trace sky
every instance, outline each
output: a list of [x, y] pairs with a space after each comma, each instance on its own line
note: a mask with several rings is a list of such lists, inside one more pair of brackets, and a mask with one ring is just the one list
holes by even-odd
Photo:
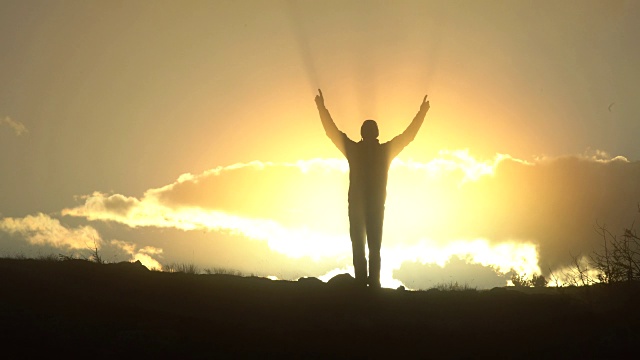
[[586, 256], [601, 245], [598, 224], [618, 234], [638, 219], [640, 171], [640, 102], [640, 46], [640, 3], [633, 1], [346, 1], [3, 1], [0, 9], [0, 255], [88, 254], [88, 249], [97, 244], [107, 261], [139, 260], [152, 269], [175, 263], [192, 263], [204, 269], [227, 268], [250, 274], [293, 280], [306, 275], [327, 279], [338, 273], [352, 272], [347, 210], [348, 164], [324, 133], [313, 98], [320, 87], [337, 126], [356, 142], [363, 119], [376, 119], [382, 143], [404, 131], [428, 93], [431, 107], [416, 139], [396, 158], [390, 170], [383, 239], [382, 285], [425, 289], [450, 280], [482, 288], [506, 285], [511, 270], [523, 274], [558, 272], [569, 265], [573, 256]]

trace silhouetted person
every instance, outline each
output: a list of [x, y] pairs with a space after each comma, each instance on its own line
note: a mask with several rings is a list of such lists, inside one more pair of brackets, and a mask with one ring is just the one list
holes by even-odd
[[[350, 182], [348, 195], [350, 228], [356, 282], [364, 286], [368, 283], [372, 287], [380, 287], [380, 273], [381, 261], [380, 254], [388, 172], [391, 162], [415, 137], [430, 106], [425, 96], [418, 112], [411, 123], [405, 131], [388, 142], [380, 144], [377, 138], [379, 134], [377, 123], [373, 120], [365, 120], [361, 127], [361, 133], [362, 139], [358, 142], [353, 141], [338, 129], [325, 106], [322, 92], [320, 90], [315, 100], [325, 132], [337, 147], [347, 158], [350, 170], [349, 178]], [[369, 249], [369, 276], [367, 279], [367, 260], [365, 256], [365, 240]]]

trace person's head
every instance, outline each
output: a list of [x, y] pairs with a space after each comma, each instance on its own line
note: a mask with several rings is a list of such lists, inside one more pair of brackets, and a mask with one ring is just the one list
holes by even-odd
[[377, 124], [374, 120], [365, 120], [362, 125], [361, 128], [361, 135], [363, 140], [370, 140], [377, 139], [379, 135], [379, 132]]

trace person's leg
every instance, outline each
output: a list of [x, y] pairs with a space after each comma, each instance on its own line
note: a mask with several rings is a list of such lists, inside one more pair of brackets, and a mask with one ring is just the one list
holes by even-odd
[[380, 252], [381, 248], [384, 213], [384, 206], [371, 209], [368, 209], [366, 221], [367, 243], [369, 251], [369, 275], [368, 282], [371, 287], [380, 287], [380, 280], [381, 258]]
[[356, 282], [366, 286], [367, 278], [367, 261], [365, 255], [365, 221], [362, 207], [358, 206], [352, 206], [350, 203], [349, 210], [350, 234], [352, 245], [354, 270], [356, 279]]

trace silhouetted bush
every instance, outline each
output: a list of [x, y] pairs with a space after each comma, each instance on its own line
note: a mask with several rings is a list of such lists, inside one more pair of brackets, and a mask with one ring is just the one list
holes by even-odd
[[456, 280], [455, 282], [451, 281], [448, 283], [440, 283], [435, 285], [432, 289], [436, 289], [442, 291], [475, 291], [477, 287], [473, 287], [468, 284], [469, 283], [459, 284]]
[[624, 229], [622, 235], [615, 235], [603, 225], [596, 224], [596, 230], [602, 238], [601, 248], [592, 252], [588, 257], [571, 255], [572, 263], [569, 268], [561, 272], [560, 280], [566, 285], [581, 286], [586, 286], [598, 283], [614, 283], [618, 282], [640, 280], [640, 238], [634, 228], [634, 223], [630, 227]]
[[53, 254], [49, 254], [47, 255], [39, 255], [35, 258], [38, 260], [45, 261], [60, 261], [60, 257]]
[[576, 255], [570, 254], [571, 258], [571, 265], [566, 269], [561, 272], [560, 279], [564, 285], [573, 286], [586, 286], [594, 284], [598, 282], [596, 278], [593, 276], [594, 270], [590, 268], [591, 266], [590, 261], [585, 257], [580, 257]]
[[163, 272], [175, 273], [198, 274], [200, 274], [200, 268], [194, 264], [178, 263], [173, 263], [163, 265]]
[[592, 265], [599, 273], [597, 277], [599, 282], [608, 283], [627, 281], [640, 280], [640, 239], [632, 225], [630, 228], [625, 228], [623, 234], [617, 236], [613, 234], [603, 225], [598, 225], [597, 231], [603, 238], [602, 249], [599, 251], [594, 251], [590, 258]]
[[531, 279], [527, 279], [526, 274], [521, 275], [514, 272], [512, 273], [511, 280], [515, 287], [544, 287], [548, 285], [548, 281], [543, 275], [533, 274]]
[[241, 272], [237, 270], [224, 268], [220, 267], [216, 267], [212, 268], [208, 268], [204, 269], [204, 273], [209, 275], [214, 274], [234, 275], [235, 276], [243, 276], [245, 275]]
[[[75, 260], [80, 259], [95, 262], [99, 264], [106, 264], [107, 262], [102, 257], [100, 253], [100, 249], [97, 243], [94, 238], [93, 246], [87, 246], [87, 250], [89, 251], [89, 255], [83, 255], [74, 253], [70, 255], [59, 253], [57, 259], [61, 261]], [[49, 255], [49, 257], [54, 257], [54, 255]]]
[[99, 264], [104, 264], [105, 262], [99, 252], [99, 248], [94, 238], [94, 240], [93, 247], [88, 248], [91, 252], [89, 258], [89, 260], [93, 261]]
[[548, 282], [548, 280], [542, 274], [538, 275], [537, 274], [533, 274], [531, 281], [532, 286], [537, 287], [543, 287], [547, 286]]

